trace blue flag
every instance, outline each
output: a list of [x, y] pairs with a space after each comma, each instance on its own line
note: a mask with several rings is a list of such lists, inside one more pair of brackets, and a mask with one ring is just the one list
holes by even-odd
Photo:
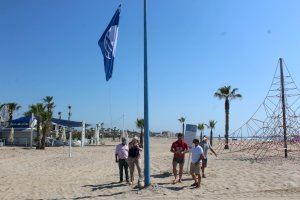
[[121, 5], [120, 5], [114, 15], [109, 24], [102, 35], [98, 42], [99, 47], [100, 46], [104, 59], [104, 66], [105, 70], [106, 80], [107, 81], [112, 77], [114, 60], [115, 56], [117, 41], [118, 35], [119, 21]]

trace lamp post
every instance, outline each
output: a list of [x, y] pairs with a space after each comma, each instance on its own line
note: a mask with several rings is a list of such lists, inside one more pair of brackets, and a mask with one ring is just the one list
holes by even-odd
[[68, 108], [69, 109], [68, 116], [68, 117], [69, 122], [72, 114], [71, 111], [71, 105], [69, 105]]

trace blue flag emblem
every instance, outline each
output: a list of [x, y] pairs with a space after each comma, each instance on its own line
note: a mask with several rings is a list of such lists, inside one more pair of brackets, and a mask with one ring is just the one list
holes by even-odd
[[106, 80], [107, 81], [112, 77], [115, 54], [117, 42], [118, 35], [119, 23], [120, 11], [121, 5], [120, 5], [114, 15], [109, 24], [102, 35], [98, 42], [99, 47], [100, 46], [104, 59], [104, 66], [105, 70]]

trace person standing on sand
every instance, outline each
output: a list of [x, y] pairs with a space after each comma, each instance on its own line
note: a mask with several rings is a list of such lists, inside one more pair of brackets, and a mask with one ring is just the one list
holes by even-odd
[[134, 173], [135, 165], [137, 168], [139, 177], [138, 184], [142, 181], [141, 178], [142, 180], [141, 168], [140, 153], [142, 150], [142, 149], [139, 144], [137, 136], [136, 138], [135, 136], [129, 144], [129, 151], [128, 162], [130, 171], [130, 175], [131, 181], [130, 179], [130, 184], [133, 184], [134, 180]]
[[200, 143], [198, 139], [194, 139], [193, 141], [194, 147], [191, 148], [191, 149], [184, 152], [183, 153], [191, 152], [191, 158], [190, 173], [194, 181], [194, 183], [190, 186], [195, 186], [196, 188], [200, 188], [201, 178], [200, 167], [201, 169], [201, 161], [204, 157], [203, 150], [201, 146], [199, 145]]
[[185, 156], [184, 151], [188, 150], [188, 146], [186, 142], [183, 141], [183, 136], [180, 132], [177, 137], [178, 137], [178, 140], [172, 144], [170, 151], [175, 154], [174, 155], [172, 164], [173, 166], [173, 170], [174, 178], [175, 178], [173, 182], [174, 184], [177, 183], [177, 164], [179, 164], [179, 177], [178, 182], [181, 183], [182, 181], [183, 165], [184, 167]]
[[204, 153], [204, 157], [202, 163], [202, 168], [201, 166], [202, 172], [202, 177], [205, 178], [206, 178], [205, 173], [204, 174], [205, 169], [207, 166], [208, 150], [210, 149], [215, 156], [217, 157], [217, 156], [216, 152], [212, 149], [211, 145], [208, 142], [208, 140], [207, 135], [206, 137], [204, 134], [203, 139], [200, 145], [202, 148]]
[[129, 149], [127, 144], [126, 143], [126, 138], [122, 138], [122, 143], [117, 145], [116, 148], [115, 155], [116, 163], [120, 164], [119, 165], [119, 171], [120, 179], [120, 183], [123, 182], [123, 167], [125, 171], [125, 174], [126, 182], [129, 183], [128, 168], [128, 161], [127, 163]]

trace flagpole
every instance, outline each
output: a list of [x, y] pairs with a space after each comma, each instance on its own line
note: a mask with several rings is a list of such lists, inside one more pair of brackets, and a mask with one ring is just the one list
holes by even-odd
[[123, 117], [123, 122], [122, 133], [122, 137], [125, 137], [124, 128], [124, 119], [125, 121], [124, 117], [124, 113], [123, 112], [122, 119]]
[[144, 144], [144, 169], [145, 187], [149, 186], [150, 184], [150, 159], [149, 144], [150, 140], [149, 135], [149, 131], [148, 104], [148, 78], [147, 49], [147, 19], [146, 21], [147, 13], [147, 0], [144, 0]]

